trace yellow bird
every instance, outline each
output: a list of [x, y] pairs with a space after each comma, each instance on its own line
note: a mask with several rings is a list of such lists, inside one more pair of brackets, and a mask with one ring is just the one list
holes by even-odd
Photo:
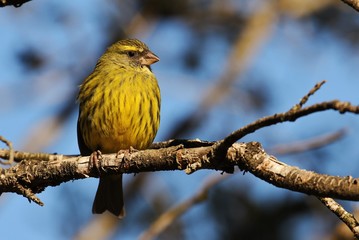
[[[93, 71], [84, 81], [81, 85], [77, 99], [79, 103], [79, 114], [77, 128], [78, 143], [81, 155], [89, 155], [98, 149], [103, 153], [113, 153], [132, 147], [136, 149], [146, 149], [153, 142], [159, 126], [160, 118], [160, 90], [155, 76], [152, 72], [150, 65], [160, 60], [143, 42], [135, 39], [128, 39], [119, 41], [108, 48], [98, 61]], [[122, 181], [122, 175], [102, 175], [100, 179], [92, 209], [92, 213], [102, 213], [107, 210], [120, 218], [125, 215], [123, 198]]]

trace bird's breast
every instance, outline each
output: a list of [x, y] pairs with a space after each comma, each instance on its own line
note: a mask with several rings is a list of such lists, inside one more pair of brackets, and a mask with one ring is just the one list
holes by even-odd
[[160, 91], [155, 77], [147, 74], [135, 74], [131, 77], [118, 81], [110, 81], [108, 86], [98, 87], [93, 97], [82, 104], [87, 104], [88, 106], [82, 106], [81, 109], [93, 109], [85, 113], [81, 112], [84, 124], [82, 127], [88, 129], [87, 134], [83, 135], [85, 143], [91, 150], [100, 150], [105, 153], [116, 152], [121, 149], [126, 149], [133, 147], [136, 149], [142, 149], [146, 148], [153, 142], [159, 126], [160, 116]]

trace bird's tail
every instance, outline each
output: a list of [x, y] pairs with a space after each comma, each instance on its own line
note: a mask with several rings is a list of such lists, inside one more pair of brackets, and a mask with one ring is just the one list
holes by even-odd
[[122, 219], [125, 215], [124, 203], [123, 199], [122, 178], [122, 174], [120, 175], [113, 175], [100, 177], [98, 188], [96, 194], [93, 204], [92, 211], [95, 214], [100, 214], [107, 210], [118, 217]]

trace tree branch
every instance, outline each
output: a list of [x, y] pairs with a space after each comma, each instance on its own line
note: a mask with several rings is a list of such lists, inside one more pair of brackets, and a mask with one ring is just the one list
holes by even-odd
[[223, 154], [227, 148], [240, 139], [245, 136], [256, 131], [257, 130], [269, 126], [288, 121], [292, 122], [304, 116], [312, 114], [318, 112], [330, 110], [335, 110], [342, 114], [348, 112], [356, 114], [359, 114], [359, 106], [355, 106], [348, 102], [344, 102], [336, 100], [314, 104], [308, 107], [302, 108], [310, 96], [322, 86], [326, 82], [322, 80], [322, 82], [315, 85], [306, 96], [303, 97], [299, 104], [294, 105], [291, 109], [286, 112], [281, 113], [268, 116], [261, 118], [256, 121], [245, 126], [233, 132], [225, 138], [217, 143], [216, 150], [219, 154]]
[[340, 0], [343, 2], [355, 9], [357, 11], [359, 11], [359, 0]]
[[[316, 196], [327, 206], [338, 209], [340, 208], [325, 200], [332, 198], [359, 201], [359, 179], [348, 176], [342, 177], [326, 175], [300, 169], [296, 167], [287, 165], [267, 153], [258, 142], [236, 143], [240, 138], [261, 128], [287, 121], [294, 121], [299, 118], [317, 112], [329, 110], [334, 110], [340, 113], [350, 112], [355, 114], [359, 114], [359, 106], [355, 106], [348, 102], [343, 102], [336, 100], [316, 104], [303, 108], [309, 97], [319, 90], [325, 81], [317, 85], [295, 105], [286, 112], [262, 118], [235, 131], [222, 140], [215, 142], [209, 142], [197, 140], [174, 140], [153, 144], [151, 149], [139, 151], [131, 149], [120, 151], [116, 154], [102, 154], [98, 151], [96, 157], [82, 156], [69, 156], [52, 154], [19, 152], [12, 150], [11, 143], [3, 138], [0, 139], [9, 146], [9, 150], [0, 150], [0, 158], [9, 159], [19, 164], [5, 169], [0, 169], [0, 192], [15, 192], [40, 205], [44, 205], [35, 195], [49, 186], [56, 186], [67, 181], [110, 174], [135, 173], [153, 171], [184, 170], [188, 175], [200, 169], [207, 169], [218, 170], [229, 173], [233, 173], [236, 166], [242, 171], [251, 173], [261, 179], [278, 187]], [[357, 237], [357, 224], [341, 210], [337, 212], [333, 211], [344, 221]], [[188, 208], [197, 202], [207, 190], [183, 205], [180, 205], [180, 209]], [[156, 233], [165, 227], [168, 222], [161, 222], [160, 227], [156, 226]], [[175, 210], [178, 214], [171, 215], [172, 220], [184, 212]]]
[[11, 165], [14, 161], [14, 151], [12, 143], [6, 139], [4, 137], [0, 136], [0, 141], [6, 144], [8, 147], [9, 148], [8, 155], [5, 159], [8, 159], [8, 161], [1, 161], [0, 159], [0, 164], [7, 165]]
[[19, 7], [23, 5], [25, 3], [30, 1], [32, 0], [0, 0], [0, 7], [11, 6], [11, 5], [15, 7]]
[[[183, 170], [189, 174], [201, 169], [210, 169], [233, 173], [235, 165], [245, 172], [250, 172], [261, 179], [278, 187], [317, 196], [351, 200], [359, 200], [359, 194], [358, 179], [350, 177], [339, 177], [315, 173], [284, 164], [266, 153], [259, 143], [255, 142], [235, 144], [229, 148], [225, 158], [219, 158], [214, 153], [214, 145], [205, 147], [185, 148], [181, 145], [166, 148], [135, 151], [123, 150], [116, 154], [99, 155], [96, 163], [92, 164], [89, 157], [54, 155], [52, 161], [25, 160], [8, 169], [1, 169], [0, 178], [0, 192], [14, 192], [22, 195], [38, 203], [32, 198], [28, 196], [27, 192], [34, 194], [42, 191], [48, 186], [56, 186], [64, 182], [72, 180], [98, 176], [104, 174], [135, 173], [153, 171]], [[25, 193], [23, 189], [28, 189]]]
[[353, 233], [355, 238], [359, 240], [359, 224], [354, 215], [346, 211], [342, 206], [332, 199], [330, 198], [318, 198], [320, 201], [340, 219], [345, 223], [352, 232]]

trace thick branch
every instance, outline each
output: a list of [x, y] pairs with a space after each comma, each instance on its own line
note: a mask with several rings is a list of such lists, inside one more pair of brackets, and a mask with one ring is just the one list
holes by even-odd
[[201, 169], [213, 169], [232, 173], [236, 165], [242, 170], [251, 173], [267, 182], [279, 187], [308, 194], [324, 197], [330, 197], [351, 200], [359, 200], [359, 193], [358, 180], [351, 177], [339, 177], [320, 174], [286, 165], [264, 151], [258, 142], [247, 143], [235, 144], [229, 148], [225, 158], [218, 159], [213, 151], [215, 146], [184, 148], [182, 145], [159, 149], [152, 149], [141, 151], [122, 151], [116, 154], [99, 155], [96, 164], [89, 164], [89, 157], [55, 155], [57, 160], [44, 161], [32, 160], [25, 160], [10, 168], [1, 170], [0, 179], [0, 192], [14, 192], [24, 195], [19, 189], [28, 189], [33, 193], [41, 192], [48, 186], [55, 186], [67, 181], [92, 177], [97, 177], [104, 174], [135, 173], [150, 171], [184, 170], [188, 174]]
[[[344, 177], [332, 176], [323, 174], [319, 174], [314, 172], [300, 169], [299, 168], [287, 165], [279, 161], [274, 157], [267, 154], [259, 145], [259, 143], [247, 143], [244, 153], [243, 148], [237, 149], [240, 145], [234, 144], [228, 153], [228, 159], [232, 159], [241, 169], [250, 172], [261, 179], [274, 185], [283, 188], [312, 195], [324, 197], [324, 196], [329, 197], [348, 200], [359, 200], [359, 179], [350, 177], [351, 176]], [[236, 155], [232, 156], [230, 154], [237, 154], [240, 153], [244, 155], [240, 156]], [[238, 150], [231, 150], [234, 148]]]

